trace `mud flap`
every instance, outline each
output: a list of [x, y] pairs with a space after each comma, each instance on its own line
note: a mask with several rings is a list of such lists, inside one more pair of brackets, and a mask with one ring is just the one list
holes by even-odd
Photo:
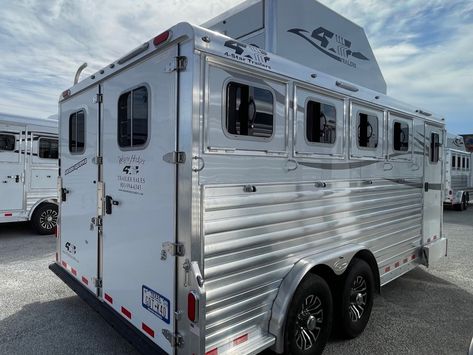
[[423, 264], [428, 267], [435, 266], [436, 262], [443, 258], [447, 256], [448, 244], [448, 238], [442, 238], [424, 246], [422, 250], [423, 260]]

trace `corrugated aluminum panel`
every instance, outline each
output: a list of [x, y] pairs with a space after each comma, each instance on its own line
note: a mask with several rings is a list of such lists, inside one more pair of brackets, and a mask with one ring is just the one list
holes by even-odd
[[243, 186], [205, 186], [204, 191], [204, 270], [207, 294], [206, 307], [206, 348], [211, 349], [231, 340], [251, 328], [259, 327], [263, 332], [267, 332], [271, 308], [281, 281], [297, 261], [311, 249], [314, 253], [348, 243], [360, 243], [373, 252], [381, 269], [395, 258], [411, 252], [420, 246], [422, 217], [422, 181], [418, 179], [404, 180], [342, 181], [330, 182], [322, 189], [313, 183], [256, 185], [256, 192], [244, 192]]

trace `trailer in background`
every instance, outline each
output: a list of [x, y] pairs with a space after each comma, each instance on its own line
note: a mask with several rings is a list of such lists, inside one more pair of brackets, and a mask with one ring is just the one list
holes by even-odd
[[445, 151], [444, 167], [445, 175], [444, 206], [452, 207], [457, 210], [460, 211], [467, 209], [470, 198], [470, 194], [473, 193], [473, 167], [471, 166], [473, 154], [466, 149], [463, 137], [455, 135], [449, 134], [447, 136], [447, 145]]
[[270, 347], [279, 353], [320, 354], [333, 328], [349, 339], [360, 334], [369, 321], [375, 290], [420, 265], [431, 265], [446, 254], [447, 241], [442, 232], [442, 215], [444, 120], [428, 111], [399, 102], [385, 94], [385, 84], [363, 29], [313, 0], [249, 1], [207, 25], [213, 30], [181, 22], [63, 92], [59, 105], [61, 147], [60, 218], [56, 260], [49, 268], [112, 323], [144, 353], [195, 354], [253, 354]]
[[57, 223], [58, 213], [57, 187], [58, 165], [58, 120], [31, 118], [7, 114], [0, 114], [0, 223], [24, 221], [31, 221], [32, 225], [38, 233], [43, 234], [53, 233]]

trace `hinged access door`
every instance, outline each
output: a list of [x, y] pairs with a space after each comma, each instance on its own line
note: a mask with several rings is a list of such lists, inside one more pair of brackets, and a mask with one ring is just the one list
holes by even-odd
[[62, 190], [62, 201], [60, 207], [60, 240], [61, 262], [64, 267], [86, 287], [94, 293], [98, 293], [94, 282], [98, 276], [98, 230], [94, 222], [97, 218], [97, 191], [99, 167], [92, 162], [98, 153], [98, 135], [100, 112], [100, 104], [93, 101], [101, 87], [95, 86], [79, 94], [60, 104], [60, 147]]
[[[26, 136], [25, 127], [13, 125], [6, 125], [2, 124], [0, 131], [0, 197], [1, 199], [0, 210], [5, 211], [5, 216], [11, 215], [11, 211], [24, 209], [24, 176], [26, 152]], [[0, 218], [4, 217], [3, 213]]]
[[136, 65], [105, 81], [103, 85], [104, 124], [103, 129], [103, 179], [105, 186], [105, 210], [103, 222], [103, 298], [109, 305], [168, 353], [173, 353], [173, 348], [164, 334], [174, 333], [176, 258], [162, 244], [175, 242], [176, 180], [177, 165], [168, 163], [163, 157], [170, 152], [177, 152], [176, 139], [177, 71], [168, 71], [167, 66], [177, 55], [177, 47], [173, 47]]
[[441, 238], [441, 222], [443, 203], [442, 193], [443, 159], [443, 128], [426, 123], [425, 128], [424, 176], [424, 184], [423, 189], [424, 193], [423, 212], [423, 243], [427, 244]]

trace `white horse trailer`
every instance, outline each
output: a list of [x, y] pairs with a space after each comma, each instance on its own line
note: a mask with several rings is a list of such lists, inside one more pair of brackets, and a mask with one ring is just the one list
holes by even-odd
[[322, 352], [332, 327], [348, 338], [361, 334], [369, 319], [375, 290], [420, 265], [430, 265], [446, 254], [446, 239], [442, 232], [442, 210], [444, 120], [428, 112], [402, 103], [384, 94], [385, 85], [363, 29], [313, 0], [249, 1], [207, 25], [211, 30], [181, 22], [63, 92], [59, 105], [61, 174], [60, 232], [58, 236], [56, 261], [49, 268], [113, 324], [144, 353], [197, 354], [256, 353], [271, 346], [277, 353], [312, 354]]
[[53, 232], [56, 226], [58, 213], [57, 200], [58, 152], [58, 120], [30, 118], [0, 113], [0, 223], [24, 221], [30, 221], [39, 234], [49, 234]]
[[445, 174], [445, 191], [444, 206], [452, 207], [457, 210], [461, 211], [467, 209], [470, 198], [470, 193], [473, 193], [473, 169], [471, 166], [472, 153], [467, 151], [462, 136], [457, 136], [449, 134], [447, 136], [447, 144], [445, 150], [444, 168]]

